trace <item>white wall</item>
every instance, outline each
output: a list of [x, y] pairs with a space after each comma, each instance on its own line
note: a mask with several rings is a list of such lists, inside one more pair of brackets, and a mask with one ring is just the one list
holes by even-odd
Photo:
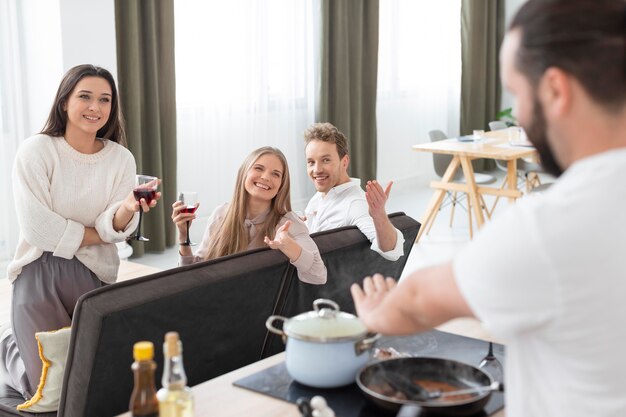
[[116, 39], [115, 26], [115, 9], [113, 0], [60, 0], [61, 24], [61, 34], [63, 49], [63, 71], [67, 71], [72, 67], [82, 64], [91, 64], [103, 67], [110, 71], [117, 81]]
[[420, 125], [418, 120], [413, 113], [416, 107], [409, 98], [405, 100], [377, 101], [377, 122], [378, 126], [377, 151], [377, 174], [378, 180], [385, 184], [392, 179], [398, 185], [403, 181], [419, 181], [424, 182], [434, 174], [432, 167], [432, 154], [412, 151], [410, 146], [429, 141], [427, 133], [432, 127]]
[[105, 67], [116, 77], [116, 52], [114, 6], [114, 0], [21, 0], [18, 4], [21, 10], [24, 37], [21, 41], [24, 55], [26, 106], [27, 110], [25, 119], [27, 137], [42, 129], [47, 118], [62, 76], [69, 69], [77, 64], [90, 63]]
[[63, 72], [62, 64], [61, 27], [59, 8], [59, 0], [22, 0], [18, 5], [21, 9], [22, 23], [24, 36], [20, 43], [24, 52], [23, 56], [25, 97], [25, 108], [28, 110], [25, 115], [25, 133], [27, 137], [41, 130], [47, 118]]
[[377, 179], [384, 184], [391, 180], [395, 182], [394, 189], [405, 187], [425, 186], [432, 180], [438, 178], [434, 171], [432, 154], [427, 152], [418, 152], [411, 149], [413, 145], [425, 143], [430, 141], [428, 134], [430, 130], [438, 128], [447, 132], [450, 137], [459, 135], [459, 127], [458, 110], [455, 117], [448, 117], [448, 114], [440, 114], [432, 118], [415, 117], [416, 108], [426, 105], [415, 98], [405, 98], [407, 99], [390, 101], [379, 100], [377, 104], [377, 122], [378, 126], [377, 151]]

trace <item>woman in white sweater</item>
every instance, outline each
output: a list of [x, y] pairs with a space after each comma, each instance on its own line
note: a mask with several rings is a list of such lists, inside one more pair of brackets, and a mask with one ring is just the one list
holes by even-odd
[[6, 362], [11, 384], [27, 398], [35, 394], [42, 367], [34, 333], [70, 326], [76, 300], [86, 292], [115, 281], [119, 265], [115, 242], [123, 241], [137, 227], [137, 210], [147, 211], [156, 204], [156, 199], [149, 205], [135, 201], [132, 191], [136, 172], [133, 155], [125, 147], [125, 132], [114, 79], [107, 70], [90, 65], [80, 65], [69, 70], [61, 82], [47, 122], [42, 132], [24, 141], [17, 152], [13, 174], [13, 186], [20, 230], [20, 237], [14, 258], [8, 267], [8, 277], [13, 285], [11, 319], [12, 335], [0, 335], [1, 348], [14, 360]]
[[174, 202], [172, 218], [179, 230], [180, 254], [180, 264], [184, 265], [228, 255], [247, 250], [266, 246], [282, 251], [297, 269], [300, 281], [312, 284], [325, 284], [327, 277], [327, 272], [315, 243], [311, 238], [304, 222], [291, 211], [289, 170], [286, 159], [280, 150], [270, 147], [263, 147], [254, 151], [248, 156], [239, 169], [235, 188], [231, 202], [217, 207], [210, 218], [201, 243], [196, 253], [192, 253], [190, 247], [182, 244], [187, 239], [187, 230], [186, 223], [196, 218], [195, 214], [184, 212], [186, 207], [181, 201]]

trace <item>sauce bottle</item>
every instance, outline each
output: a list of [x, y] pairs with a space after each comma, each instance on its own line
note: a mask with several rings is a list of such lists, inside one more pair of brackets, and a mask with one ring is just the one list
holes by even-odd
[[184, 370], [182, 354], [182, 343], [177, 332], [168, 332], [165, 337], [165, 341], [163, 346], [164, 360], [164, 370], [162, 378], [162, 388], [158, 391], [157, 396], [159, 403], [159, 417], [194, 417], [194, 405], [193, 396], [191, 390], [187, 385], [187, 378]]
[[134, 344], [133, 353], [134, 361], [131, 367], [134, 373], [134, 388], [131, 395], [129, 407], [132, 417], [158, 417], [159, 413], [159, 405], [156, 395], [155, 382], [154, 380], [155, 376], [156, 364], [153, 359], [154, 355], [154, 346], [152, 342], [146, 341], [142, 341]]

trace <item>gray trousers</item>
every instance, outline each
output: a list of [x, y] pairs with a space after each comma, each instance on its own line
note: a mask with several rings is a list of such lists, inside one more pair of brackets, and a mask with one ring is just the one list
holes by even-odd
[[105, 285], [91, 271], [75, 258], [69, 260], [53, 256], [51, 252], [45, 252], [40, 258], [24, 267], [13, 284], [11, 319], [12, 334], [0, 341], [0, 348], [11, 385], [29, 399], [36, 391], [40, 378], [42, 363], [39, 356], [35, 332], [55, 330], [71, 325], [74, 308], [79, 297], [87, 292]]

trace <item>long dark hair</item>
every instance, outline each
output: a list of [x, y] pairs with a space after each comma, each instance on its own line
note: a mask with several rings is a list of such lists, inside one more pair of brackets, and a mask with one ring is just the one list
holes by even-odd
[[118, 95], [115, 82], [110, 72], [103, 68], [88, 64], [82, 64], [74, 67], [67, 71], [60, 84], [52, 107], [47, 121], [43, 129], [40, 133], [52, 136], [64, 136], [67, 123], [67, 114], [64, 108], [70, 95], [78, 83], [82, 78], [91, 76], [105, 79], [109, 84], [112, 90], [111, 111], [108, 121], [96, 134], [97, 137], [111, 140], [120, 144], [126, 146], [126, 138], [125, 125], [119, 102]]
[[544, 72], [550, 67], [557, 67], [574, 76], [593, 99], [610, 110], [621, 110], [626, 99], [626, 2], [622, 0], [531, 0], [523, 4], [511, 23], [510, 29], [521, 28], [521, 40], [515, 64], [519, 71], [525, 74], [533, 85], [537, 86]]

